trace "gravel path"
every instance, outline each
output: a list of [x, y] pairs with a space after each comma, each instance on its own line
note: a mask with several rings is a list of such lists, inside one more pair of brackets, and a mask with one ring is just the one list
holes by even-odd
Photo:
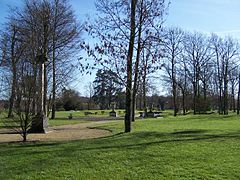
[[[73, 125], [66, 125], [51, 127], [49, 128], [49, 132], [45, 134], [29, 134], [27, 137], [28, 141], [66, 141], [82, 139], [88, 139], [92, 138], [103, 137], [109, 135], [111, 135], [111, 132], [107, 130], [91, 128], [92, 127], [97, 126], [95, 125], [110, 122], [108, 121], [101, 121], [97, 122], [94, 122], [77, 124]], [[18, 134], [13, 134], [9, 133], [9, 130], [4, 129], [0, 129], [0, 143], [14, 142], [23, 140], [22, 139], [22, 137]]]

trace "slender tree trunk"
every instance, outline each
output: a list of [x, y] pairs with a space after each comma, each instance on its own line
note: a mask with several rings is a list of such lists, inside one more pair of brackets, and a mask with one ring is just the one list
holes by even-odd
[[197, 90], [196, 83], [193, 83], [193, 92], [194, 90], [193, 95], [193, 103], [194, 115], [196, 115], [196, 102]]
[[223, 107], [222, 94], [222, 87], [220, 84], [219, 91], [219, 104], [218, 102], [219, 106], [219, 114], [223, 114]]
[[58, 5], [59, 1], [57, 0], [55, 2], [55, 7], [56, 5], [54, 13], [54, 21], [53, 38], [53, 44], [52, 61], [52, 66], [53, 70], [52, 74], [53, 78], [52, 87], [52, 108], [51, 119], [55, 119], [56, 109], [56, 36], [57, 24], [57, 20], [56, 20], [58, 13], [58, 9], [59, 3]]
[[140, 89], [138, 97], [139, 100], [138, 107], [142, 112], [142, 86], [140, 83]]
[[23, 135], [23, 142], [26, 142], [27, 140], [27, 136], [25, 132]]
[[54, 36], [53, 39], [53, 47], [52, 62], [52, 69], [53, 67], [52, 72], [53, 70], [52, 74], [53, 78], [52, 76], [53, 79], [52, 86], [52, 108], [51, 119], [55, 119], [56, 105], [56, 101], [55, 103], [56, 99], [56, 61], [55, 50], [56, 52], [55, 45], [55, 34], [52, 36]]
[[177, 92], [176, 94], [177, 89], [175, 88], [177, 88], [176, 83], [175, 68], [175, 61], [173, 56], [172, 58], [172, 63], [171, 61], [172, 67], [172, 86], [173, 100], [174, 112], [174, 116], [177, 116], [178, 109], [177, 104]]
[[136, 100], [136, 96], [138, 88], [138, 83], [139, 69], [139, 65], [141, 50], [141, 43], [142, 29], [143, 13], [143, 0], [141, 0], [141, 11], [139, 22], [138, 39], [137, 55], [136, 57], [134, 78], [133, 92], [132, 97], [132, 120], [134, 123], [135, 119], [135, 114]]
[[48, 87], [47, 76], [47, 68], [45, 60], [49, 60], [47, 58], [48, 42], [48, 35], [49, 37], [48, 31], [49, 29], [47, 19], [48, 21], [47, 17], [45, 20], [44, 18], [43, 27], [43, 38], [44, 36], [43, 43], [43, 53], [44, 63], [43, 61], [44, 67], [44, 87], [43, 104], [43, 109], [44, 115], [47, 115], [47, 91]]
[[[146, 83], [147, 73], [148, 59], [148, 55], [146, 55], [146, 57], [143, 61], [144, 65], [143, 63], [143, 74], [142, 78], [143, 80], [142, 85], [143, 99], [143, 103], [144, 115], [146, 118], [147, 114], [147, 105], [146, 90]], [[143, 56], [144, 58], [144, 55]]]
[[44, 115], [47, 115], [47, 72], [46, 63], [44, 63], [44, 67], [45, 65], [44, 70], [44, 95], [43, 99], [44, 97], [43, 102], [43, 107], [44, 105], [43, 109]]
[[227, 115], [228, 113], [228, 69], [226, 64], [225, 74], [224, 81], [224, 91], [223, 95], [224, 97], [223, 96], [224, 106], [224, 115]]
[[185, 93], [186, 92], [182, 91], [182, 105], [183, 111], [183, 115], [186, 115], [186, 111], [185, 102]]
[[16, 29], [14, 25], [13, 28], [13, 33], [11, 37], [11, 57], [12, 71], [13, 75], [11, 92], [11, 96], [9, 102], [9, 107], [8, 118], [12, 117], [13, 116], [13, 112], [14, 100], [16, 96], [17, 76], [17, 71], [15, 55], [15, 50], [16, 34]]
[[146, 84], [145, 86], [146, 82], [145, 78], [144, 77], [143, 84], [144, 82], [143, 89], [143, 106], [145, 117], [147, 114], [147, 103], [146, 100], [147, 102], [146, 97]]
[[131, 118], [132, 110], [131, 106], [132, 102], [132, 60], [134, 48], [135, 32], [136, 27], [135, 22], [135, 17], [137, 0], [132, 0], [131, 3], [131, 28], [129, 45], [127, 59], [127, 76], [126, 95], [126, 104], [125, 124], [125, 132], [131, 132]]
[[233, 81], [231, 90], [232, 98], [232, 108], [233, 112], [236, 112], [235, 99], [235, 98], [234, 94], [235, 95], [234, 83]]
[[15, 63], [13, 63], [13, 70], [12, 68], [13, 72], [12, 83], [11, 94], [9, 102], [9, 106], [8, 117], [9, 118], [13, 116], [13, 112], [14, 100], [16, 96], [16, 91], [17, 81], [16, 77], [17, 79], [16, 75], [17, 77], [16, 72], [17, 74], [16, 70], [17, 71]]
[[239, 115], [240, 109], [240, 75], [239, 73], [238, 84], [238, 91], [237, 104], [237, 115]]
[[[33, 60], [35, 60], [34, 57], [32, 61], [33, 63], [33, 93], [36, 94], [37, 90], [37, 65], [35, 61]], [[37, 106], [37, 100], [35, 95], [34, 94], [33, 98], [32, 102], [33, 100], [32, 110], [31, 110], [34, 116], [35, 115], [37, 114], [37, 108], [36, 110]]]
[[206, 79], [204, 79], [203, 86], [204, 100], [204, 113], [207, 113], [207, 90]]

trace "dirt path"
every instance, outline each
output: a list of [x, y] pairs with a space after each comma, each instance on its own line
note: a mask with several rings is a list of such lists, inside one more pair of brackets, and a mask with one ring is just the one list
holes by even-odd
[[[87, 139], [92, 138], [103, 137], [111, 134], [111, 132], [106, 130], [90, 128], [98, 124], [109, 122], [110, 121], [100, 121], [98, 122], [94, 122], [77, 124], [73, 125], [66, 125], [51, 127], [49, 128], [49, 132], [45, 134], [29, 134], [27, 138], [28, 138], [29, 141], [67, 141], [81, 139]], [[10, 134], [9, 131], [3, 129], [1, 130], [0, 131], [0, 143], [21, 141], [22, 139], [20, 135], [18, 134]]]

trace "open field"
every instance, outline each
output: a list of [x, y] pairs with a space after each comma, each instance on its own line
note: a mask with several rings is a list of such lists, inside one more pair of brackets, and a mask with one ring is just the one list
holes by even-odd
[[128, 134], [122, 133], [123, 129], [123, 121], [118, 121], [95, 124], [97, 128], [112, 130], [112, 135], [105, 137], [93, 139], [79, 140], [69, 142], [65, 141], [57, 142], [29, 142], [25, 144], [20, 143], [0, 144], [0, 179], [240, 179], [240, 117], [235, 115], [223, 116], [213, 114], [211, 115], [191, 115], [175, 117], [166, 117], [159, 119], [154, 119], [138, 120], [133, 123], [133, 132]]

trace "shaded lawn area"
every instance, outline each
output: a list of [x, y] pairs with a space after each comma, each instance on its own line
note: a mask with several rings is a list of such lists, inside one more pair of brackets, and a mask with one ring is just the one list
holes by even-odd
[[240, 179], [240, 118], [235, 115], [224, 116], [214, 115], [207, 115], [195, 116], [189, 115], [187, 116], [171, 117], [160, 119], [137, 120], [133, 125], [133, 132], [128, 134], [122, 133], [123, 127], [123, 122], [119, 121], [106, 124], [102, 124], [97, 128], [105, 128], [113, 130], [113, 135], [108, 137], [88, 140], [83, 140], [68, 142], [29, 143], [23, 144], [0, 144], [0, 179]]

